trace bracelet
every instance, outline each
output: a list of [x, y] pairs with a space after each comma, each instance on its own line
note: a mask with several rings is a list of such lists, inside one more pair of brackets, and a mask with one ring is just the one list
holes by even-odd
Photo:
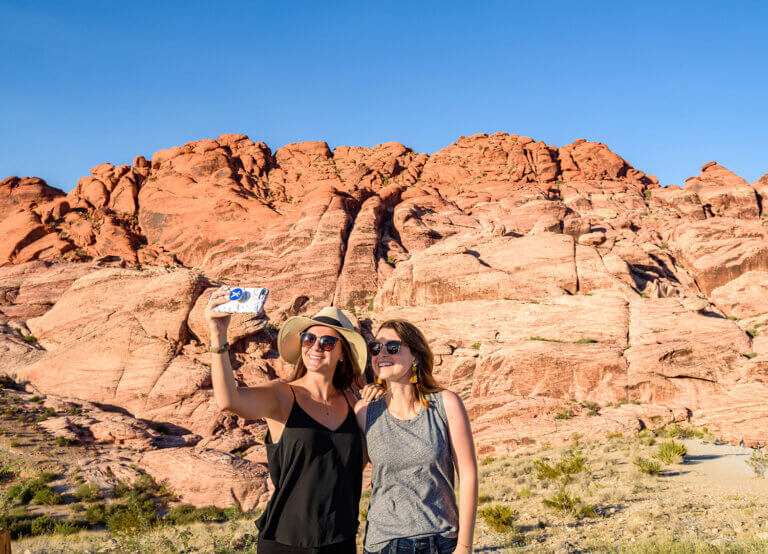
[[209, 349], [211, 353], [217, 354], [221, 354], [227, 351], [228, 351], [230, 346], [228, 342], [225, 342], [224, 344], [219, 347], [215, 348], [211, 345], [209, 345]]

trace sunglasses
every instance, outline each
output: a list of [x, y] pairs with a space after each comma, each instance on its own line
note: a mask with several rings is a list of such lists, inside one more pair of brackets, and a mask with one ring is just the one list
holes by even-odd
[[373, 342], [369, 343], [368, 347], [372, 355], [375, 356], [379, 355], [383, 347], [386, 347], [386, 351], [390, 354], [397, 354], [402, 346], [403, 342], [401, 341], [392, 340], [387, 342], [383, 344], [380, 342]]
[[339, 339], [336, 337], [325, 335], [318, 338], [316, 335], [308, 332], [304, 332], [300, 334], [300, 343], [303, 348], [311, 348], [317, 340], [321, 350], [328, 352], [332, 351]]

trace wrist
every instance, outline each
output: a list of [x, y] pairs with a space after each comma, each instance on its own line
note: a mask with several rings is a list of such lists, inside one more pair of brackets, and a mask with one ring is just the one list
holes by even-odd
[[210, 339], [210, 346], [214, 347], [214, 348], [222, 346], [223, 344], [227, 342], [227, 336], [226, 332], [222, 333], [218, 332], [212, 332]]

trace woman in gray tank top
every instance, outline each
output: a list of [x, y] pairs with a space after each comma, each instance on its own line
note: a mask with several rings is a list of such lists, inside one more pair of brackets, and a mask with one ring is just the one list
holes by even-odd
[[[365, 552], [386, 554], [400, 552], [443, 554], [453, 552], [464, 554], [472, 551], [475, 518], [477, 505], [477, 463], [468, 416], [459, 395], [439, 387], [432, 376], [433, 355], [423, 334], [409, 322], [402, 320], [390, 320], [381, 325], [374, 342], [369, 345], [372, 355], [372, 365], [378, 381], [386, 390], [385, 395], [369, 404], [359, 416], [364, 425], [368, 453], [372, 466], [372, 493], [367, 519]], [[458, 504], [454, 491], [454, 469], [458, 474], [460, 486]]]

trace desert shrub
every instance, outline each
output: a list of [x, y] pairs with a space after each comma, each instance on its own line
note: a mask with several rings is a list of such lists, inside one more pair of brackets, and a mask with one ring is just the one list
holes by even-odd
[[582, 406], [587, 409], [587, 416], [595, 416], [599, 415], [600, 406], [595, 403], [587, 401], [582, 402]]
[[496, 504], [481, 508], [478, 512], [478, 514], [489, 528], [496, 532], [502, 533], [514, 530], [514, 522], [517, 518], [518, 514], [508, 506]]
[[54, 443], [58, 446], [68, 446], [80, 443], [77, 439], [72, 439], [60, 436], [58, 436], [54, 439]]
[[561, 412], [557, 412], [554, 417], [554, 419], [562, 420], [566, 420], [570, 419], [574, 417], [573, 411], [569, 409]]
[[598, 341], [594, 339], [587, 337], [574, 341], [574, 344], [582, 344], [597, 343]]
[[106, 519], [107, 513], [105, 504], [100, 502], [90, 505], [86, 511], [85, 516], [86, 520], [95, 525], [106, 524]]
[[48, 534], [52, 533], [55, 527], [55, 522], [51, 517], [47, 515], [43, 515], [34, 519], [31, 523], [30, 530], [31, 535], [39, 535]]
[[50, 487], [44, 485], [36, 491], [32, 499], [32, 504], [43, 505], [57, 505], [63, 503], [63, 499], [62, 495], [52, 490]]
[[247, 515], [240, 506], [234, 504], [229, 507], [224, 509], [223, 513], [226, 518], [231, 521], [241, 519]]
[[569, 514], [577, 518], [586, 517], [596, 517], [596, 512], [594, 506], [587, 504], [583, 504], [580, 497], [570, 494], [565, 489], [561, 489], [557, 492], [541, 500], [545, 506], [563, 514]]
[[697, 428], [690, 426], [684, 427], [676, 423], [674, 423], [666, 427], [661, 430], [666, 437], [671, 438], [705, 438], [706, 434], [704, 430], [695, 429]]
[[661, 471], [661, 466], [658, 461], [648, 460], [643, 458], [637, 455], [633, 460], [633, 464], [643, 473], [652, 475], [656, 475]]
[[0, 462], [0, 483], [14, 479], [16, 477], [16, 473], [13, 469], [11, 465], [7, 463]]
[[188, 504], [181, 504], [171, 508], [165, 517], [166, 521], [175, 524], [185, 524], [197, 521], [195, 518], [195, 513], [196, 509], [194, 505]]
[[76, 513], [80, 513], [85, 511], [86, 509], [80, 502], [76, 503], [70, 504], [69, 508], [71, 512]]
[[29, 400], [30, 402], [35, 403], [42, 404], [44, 400], [43, 399], [43, 398], [38, 395], [33, 395]]
[[224, 510], [215, 506], [208, 506], [197, 508], [189, 504], [182, 504], [172, 508], [166, 516], [166, 520], [174, 524], [186, 524], [199, 521], [201, 522], [220, 521], [228, 519]]
[[8, 501], [16, 501], [23, 504], [28, 503], [34, 495], [34, 491], [32, 489], [31, 484], [28, 480], [9, 487], [7, 494]]
[[113, 491], [113, 495], [117, 498], [121, 498], [128, 494], [131, 490], [131, 486], [123, 481], [119, 481], [114, 487]]
[[84, 484], [77, 488], [74, 494], [77, 499], [82, 502], [92, 502], [103, 497], [100, 489], [97, 485], [93, 484]]
[[768, 451], [764, 450], [753, 450], [752, 454], [747, 461], [747, 463], [752, 469], [756, 476], [765, 477], [768, 472]]
[[0, 389], [15, 390], [17, 391], [22, 390], [23, 387], [17, 383], [13, 378], [7, 375], [3, 374], [0, 377]]
[[623, 434], [619, 432], [609, 432], [606, 436], [607, 439], [618, 439], [623, 438]]
[[569, 476], [585, 470], [584, 459], [580, 454], [571, 453], [562, 458], [560, 461], [552, 465], [542, 460], [537, 460], [532, 463], [537, 475], [538, 480], [548, 480], [555, 479], [562, 476]]
[[71, 535], [78, 532], [79, 526], [72, 522], [68, 521], [63, 521], [56, 523], [53, 529], [53, 533], [59, 535]]
[[492, 500], [492, 498], [489, 494], [480, 493], [478, 496], [478, 503], [481, 504], [486, 503]]
[[[23, 504], [28, 503], [35, 498], [38, 493], [40, 494], [35, 503], [43, 504], [44, 503], [61, 503], [59, 494], [57, 502], [47, 502], [57, 498], [52, 491], [46, 484], [55, 479], [57, 474], [49, 472], [43, 472], [33, 479], [27, 479], [9, 488], [7, 492], [7, 500], [14, 501]], [[43, 492], [47, 490], [51, 492]]]
[[132, 505], [128, 506], [118, 505], [106, 519], [106, 524], [109, 530], [114, 534], [119, 536], [122, 535], [128, 536], [148, 531], [157, 518], [156, 513], [153, 509], [149, 510], [147, 506]]
[[529, 498], [531, 496], [531, 492], [529, 488], [524, 488], [517, 492], [517, 494], [518, 498], [523, 499]]
[[656, 452], [655, 457], [661, 460], [666, 464], [679, 463], [683, 460], [684, 456], [687, 454], [687, 450], [684, 445], [673, 440], [668, 440], [659, 444], [657, 454]]

